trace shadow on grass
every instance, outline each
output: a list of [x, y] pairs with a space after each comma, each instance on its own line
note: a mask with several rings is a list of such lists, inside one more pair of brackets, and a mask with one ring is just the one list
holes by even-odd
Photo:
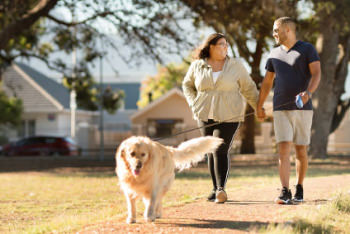
[[[47, 172], [56, 176], [69, 177], [80, 177], [103, 178], [114, 177], [115, 175], [114, 169], [115, 165], [115, 161], [108, 161], [84, 160], [77, 158], [58, 158], [60, 159], [34, 157], [30, 158], [5, 158], [1, 157], [0, 162], [0, 172], [17, 172], [40, 171]], [[234, 161], [231, 163], [230, 178], [251, 177], [278, 177], [277, 160], [269, 160], [268, 164], [265, 160], [261, 161], [257, 160], [249, 161]], [[307, 174], [308, 177], [315, 177], [337, 175], [346, 174], [350, 174], [350, 162], [349, 158], [338, 159], [336, 158], [330, 158], [330, 159], [314, 161], [310, 162]], [[209, 179], [210, 176], [205, 162], [201, 162], [197, 167], [180, 172], [176, 172], [176, 178], [179, 179], [194, 180], [201, 179]], [[292, 163], [291, 173], [293, 176], [295, 167]]]
[[225, 204], [232, 205], [243, 205], [241, 206], [248, 205], [260, 205], [258, 204], [263, 205], [269, 204], [271, 205], [275, 203], [272, 201], [250, 201], [252, 200], [244, 201], [228, 200], [227, 200]]
[[[173, 225], [179, 227], [191, 228], [206, 229], [210, 229], [215, 232], [216, 231], [215, 229], [219, 230], [226, 229], [234, 231], [232, 230], [245, 230], [243, 231], [252, 230], [257, 230], [259, 229], [268, 227], [271, 223], [265, 222], [259, 222], [243, 221], [221, 220], [196, 219], [193, 220], [197, 221], [192, 223], [187, 223], [188, 221], [187, 219], [184, 223], [175, 220], [170, 223]], [[157, 225], [161, 225], [161, 222], [160, 224]], [[166, 224], [168, 223], [163, 223]]]
[[335, 233], [335, 231], [331, 226], [327, 226], [325, 227], [321, 224], [315, 224], [305, 220], [301, 219], [299, 220], [297, 220], [293, 225], [293, 230], [294, 230], [298, 233], [324, 233], [322, 234], [331, 233]]
[[277, 233], [275, 232], [280, 232], [287, 229], [289, 232], [291, 228], [292, 229], [292, 233], [320, 233], [324, 234], [337, 233], [335, 229], [331, 226], [327, 225], [327, 226], [322, 223], [312, 223], [306, 220], [302, 219], [298, 219], [292, 223], [272, 224], [266, 227], [262, 227], [260, 231], [264, 231], [268, 233], [270, 232]]
[[[266, 167], [262, 168], [260, 167], [256, 167], [236, 168], [233, 166], [230, 171], [230, 178], [251, 177], [278, 177], [278, 171], [277, 166], [273, 167]], [[307, 177], [315, 177], [328, 176], [335, 175], [350, 174], [350, 166], [345, 167], [341, 166], [333, 166], [329, 167], [325, 165], [319, 166], [321, 165], [310, 165], [307, 173]], [[198, 171], [194, 170], [188, 171], [184, 171], [176, 174], [176, 179], [192, 179], [194, 180], [202, 178], [205, 179], [210, 178], [209, 172], [202, 169], [202, 170]], [[294, 166], [291, 169], [292, 176], [294, 172]]]
[[[66, 168], [62, 168], [55, 168], [47, 170], [47, 172], [53, 175], [61, 177], [75, 177], [98, 178], [107, 178], [116, 177], [113, 167], [88, 167], [74, 168], [70, 167]], [[278, 171], [277, 167], [256, 167], [236, 168], [233, 166], [230, 171], [229, 178], [254, 178], [258, 177], [273, 178], [278, 177]], [[308, 170], [307, 177], [316, 177], [337, 175], [346, 174], [350, 174], [350, 167], [346, 168], [335, 167], [315, 166], [311, 165]], [[176, 180], [191, 180], [206, 179], [210, 179], [210, 175], [207, 168], [195, 168], [188, 171], [176, 172]], [[293, 166], [291, 170], [291, 176], [294, 172]]]

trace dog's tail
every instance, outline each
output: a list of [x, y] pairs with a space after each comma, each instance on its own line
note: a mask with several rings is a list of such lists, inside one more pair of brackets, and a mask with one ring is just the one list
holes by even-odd
[[192, 139], [182, 143], [176, 149], [175, 147], [175, 152], [173, 158], [175, 162], [176, 168], [182, 170], [190, 167], [198, 162], [202, 160], [206, 153], [212, 152], [216, 150], [223, 142], [221, 138], [210, 136], [200, 137]]

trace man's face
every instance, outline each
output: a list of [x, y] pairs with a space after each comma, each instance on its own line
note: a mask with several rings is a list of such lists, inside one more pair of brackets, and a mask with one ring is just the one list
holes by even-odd
[[286, 28], [279, 22], [275, 22], [273, 26], [273, 36], [277, 45], [281, 45], [282, 44], [287, 40], [287, 35]]

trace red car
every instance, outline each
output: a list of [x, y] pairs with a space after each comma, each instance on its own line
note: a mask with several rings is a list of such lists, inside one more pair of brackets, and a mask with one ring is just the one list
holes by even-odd
[[34, 155], [47, 156], [53, 156], [57, 155], [58, 156], [62, 155], [67, 156], [72, 156], [79, 155], [79, 149], [75, 142], [71, 138], [67, 137], [42, 136], [41, 136], [30, 137], [21, 139], [16, 142], [4, 145], [2, 151], [3, 155], [8, 156], [30, 156]]

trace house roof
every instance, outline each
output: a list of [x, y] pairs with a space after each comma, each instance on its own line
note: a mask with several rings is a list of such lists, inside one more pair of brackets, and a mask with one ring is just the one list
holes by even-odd
[[[70, 109], [70, 93], [68, 89], [61, 84], [35, 69], [25, 64], [16, 62], [16, 65], [25, 73], [36, 83], [42, 88], [66, 109]], [[140, 83], [134, 82], [128, 82], [124, 83], [103, 83], [104, 88], [111, 87], [113, 91], [119, 90], [123, 90], [125, 94], [124, 105], [124, 109], [133, 109], [133, 110], [137, 109], [137, 102], [139, 98], [140, 90]]]
[[62, 85], [35, 69], [34, 69], [27, 65], [22, 63], [16, 63], [16, 65], [32, 79], [36, 83], [42, 88], [57, 101], [67, 110], [70, 106], [70, 94], [68, 89]]
[[174, 88], [172, 89], [148, 105], [131, 116], [131, 120], [132, 120], [150, 111], [154, 108], [160, 104], [164, 102], [170, 98], [174, 95], [177, 95], [184, 98], [185, 100], [185, 98], [182, 92], [179, 88]]

